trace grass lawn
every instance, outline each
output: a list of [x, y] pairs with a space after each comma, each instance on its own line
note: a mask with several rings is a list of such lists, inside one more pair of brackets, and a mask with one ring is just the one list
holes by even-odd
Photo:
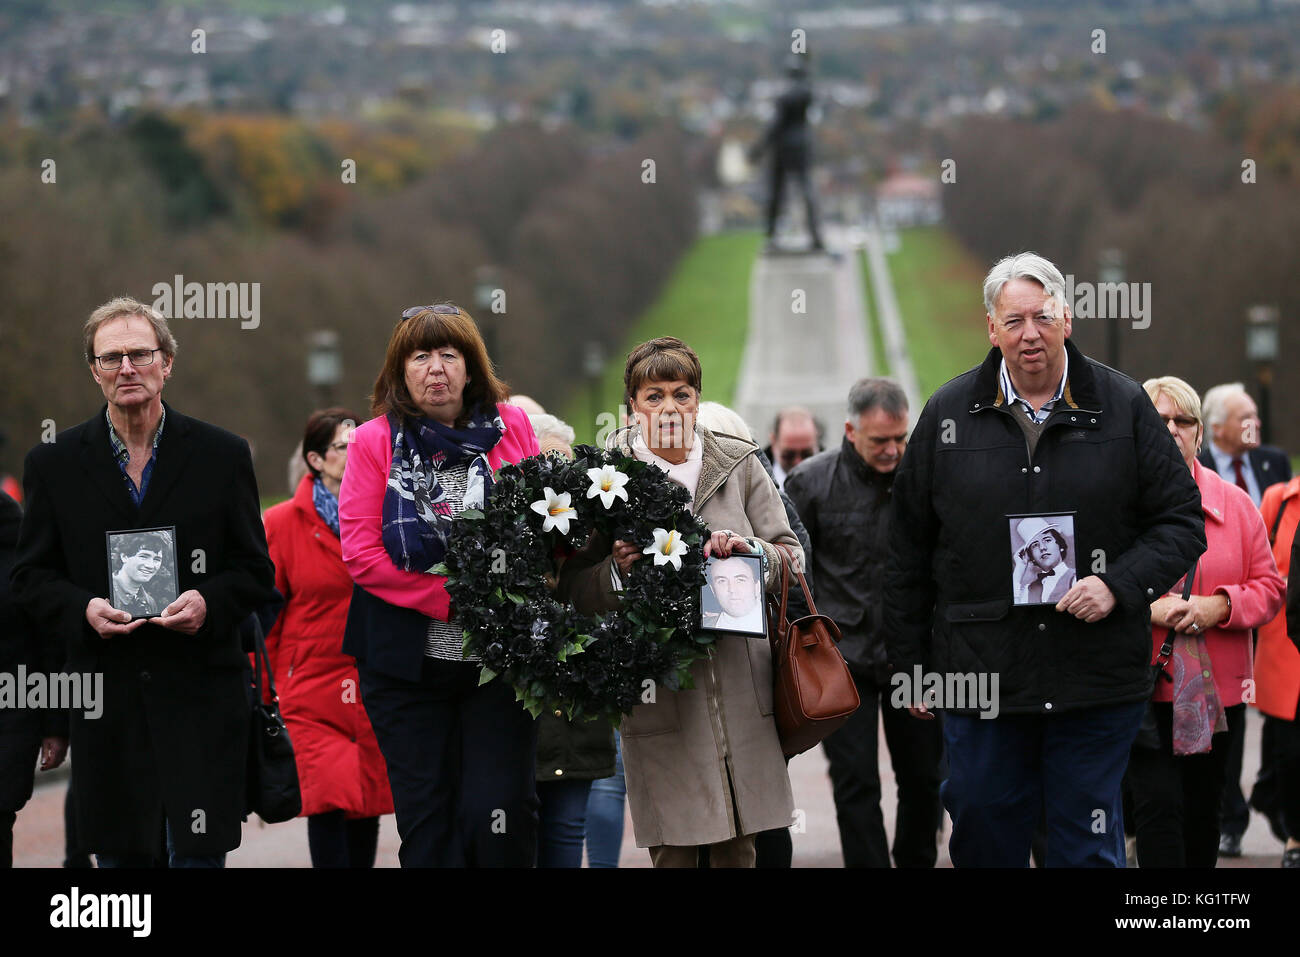
[[947, 380], [981, 363], [989, 348], [981, 298], [981, 285], [986, 270], [941, 225], [900, 230], [900, 249], [887, 258], [905, 328], [909, 349], [923, 395], [927, 397]]
[[[702, 238], [682, 258], [658, 299], [630, 328], [621, 349], [609, 359], [599, 387], [598, 410], [616, 413], [622, 397], [622, 378], [627, 353], [637, 344], [655, 337], [668, 335], [680, 337], [699, 354], [703, 372], [703, 398], [730, 405], [736, 388], [748, 319], [749, 276], [762, 240], [757, 231], [725, 233]], [[578, 442], [593, 442], [599, 427], [589, 384], [575, 389], [561, 408], [560, 416], [576, 430]]]

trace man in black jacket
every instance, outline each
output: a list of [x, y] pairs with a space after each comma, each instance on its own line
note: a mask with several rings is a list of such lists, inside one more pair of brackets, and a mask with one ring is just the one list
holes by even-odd
[[[895, 480], [884, 623], [896, 688], [919, 719], [941, 707], [950, 772], [942, 793], [954, 826], [949, 850], [955, 866], [1026, 866], [1035, 823], [1046, 812], [1048, 866], [1123, 866], [1125, 860], [1120, 783], [1150, 690], [1151, 632], [1149, 603], [1189, 570], [1206, 545], [1198, 490], [1154, 407], [1137, 382], [1082, 355], [1069, 340], [1071, 318], [1060, 270], [1038, 255], [1024, 253], [998, 261], [984, 281], [990, 351], [984, 363], [942, 386], [924, 407]], [[1012, 523], [1030, 516], [1069, 517], [1079, 578], [1056, 604], [1013, 604]], [[993, 708], [972, 707], [971, 688], [995, 688]]]
[[898, 867], [933, 867], [937, 857], [936, 836], [943, 816], [939, 793], [942, 732], [936, 723], [912, 720], [903, 710], [888, 706], [889, 671], [881, 622], [884, 566], [888, 547], [888, 514], [894, 475], [906, 445], [909, 409], [905, 392], [891, 380], [868, 378], [855, 383], [850, 392], [842, 445], [805, 460], [787, 478], [785, 490], [794, 502], [813, 542], [813, 567], [817, 578], [819, 611], [832, 617], [843, 634], [839, 645], [857, 685], [862, 704], [845, 725], [823, 741], [829, 763], [845, 865], [849, 867], [890, 867], [890, 855], [881, 809], [877, 717], [883, 707], [883, 726], [899, 791], [893, 857]]
[[[245, 779], [250, 715], [238, 627], [242, 619], [272, 596], [273, 581], [248, 443], [231, 433], [183, 415], [161, 401], [162, 388], [171, 373], [177, 346], [165, 320], [155, 309], [131, 299], [116, 299], [94, 311], [85, 325], [83, 347], [90, 371], [108, 402], [93, 417], [29, 451], [24, 468], [25, 510], [12, 579], [15, 595], [41, 630], [42, 640], [67, 644], [67, 671], [103, 675], [102, 715], [71, 712], [74, 810], [79, 839], [106, 866], [146, 866], [163, 854], [164, 835], [171, 867], [223, 866], [225, 852], [239, 845], [245, 802]], [[155, 617], [136, 619], [111, 603], [107, 533], [162, 527], [172, 528], [179, 592]]]

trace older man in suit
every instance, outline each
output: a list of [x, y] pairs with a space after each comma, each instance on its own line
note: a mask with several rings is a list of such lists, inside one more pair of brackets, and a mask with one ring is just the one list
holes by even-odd
[[[147, 866], [165, 851], [172, 867], [223, 866], [226, 851], [238, 846], [245, 807], [245, 781], [250, 711], [238, 623], [273, 594], [273, 567], [268, 556], [249, 446], [240, 437], [175, 411], [160, 398], [172, 370], [177, 346], [165, 319], [148, 305], [123, 297], [94, 310], [84, 327], [83, 346], [90, 373], [108, 403], [89, 419], [30, 450], [24, 465], [25, 510], [12, 579], [15, 595], [38, 625], [45, 641], [66, 643], [68, 671], [103, 674], [104, 706], [97, 719], [72, 711], [74, 815], [82, 842], [98, 856], [100, 866]], [[137, 617], [113, 604], [106, 535], [156, 527], [174, 528], [179, 595], [152, 617]]]
[[1287, 455], [1278, 447], [1261, 444], [1260, 421], [1255, 403], [1245, 390], [1242, 382], [1216, 385], [1206, 392], [1202, 404], [1203, 415], [1210, 431], [1210, 441], [1205, 444], [1198, 457], [1203, 466], [1213, 469], [1226, 480], [1237, 485], [1249, 494], [1258, 508], [1263, 493], [1270, 485], [1289, 481], [1292, 473]]

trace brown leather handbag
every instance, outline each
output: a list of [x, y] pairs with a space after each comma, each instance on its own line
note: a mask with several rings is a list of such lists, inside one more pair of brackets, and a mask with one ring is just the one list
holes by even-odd
[[847, 664], [836, 646], [841, 636], [840, 629], [830, 617], [818, 614], [804, 576], [798, 569], [794, 569], [805, 598], [810, 614], [791, 622], [787, 620], [790, 576], [794, 563], [792, 549], [778, 544], [782, 567], [780, 597], [769, 595], [769, 640], [773, 649], [775, 718], [782, 749], [787, 758], [812, 748], [845, 723], [861, 703]]

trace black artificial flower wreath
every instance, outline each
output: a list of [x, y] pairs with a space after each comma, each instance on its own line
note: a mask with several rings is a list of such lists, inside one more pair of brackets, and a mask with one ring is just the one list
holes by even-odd
[[[518, 700], [535, 717], [544, 710], [562, 709], [571, 720], [605, 718], [614, 724], [657, 690], [690, 687], [690, 665], [710, 653], [714, 635], [700, 631], [700, 591], [705, 581], [703, 547], [710, 531], [686, 507], [688, 492], [657, 467], [616, 451], [581, 445], [571, 461], [551, 453], [500, 468], [485, 511], [465, 510], [453, 524], [445, 561], [432, 571], [447, 576], [447, 589], [464, 629], [464, 653], [482, 658], [481, 683], [500, 676], [515, 688]], [[584, 545], [593, 532], [658, 550], [643, 556], [623, 579], [622, 609], [596, 617], [583, 615], [552, 597], [556, 559]]]

